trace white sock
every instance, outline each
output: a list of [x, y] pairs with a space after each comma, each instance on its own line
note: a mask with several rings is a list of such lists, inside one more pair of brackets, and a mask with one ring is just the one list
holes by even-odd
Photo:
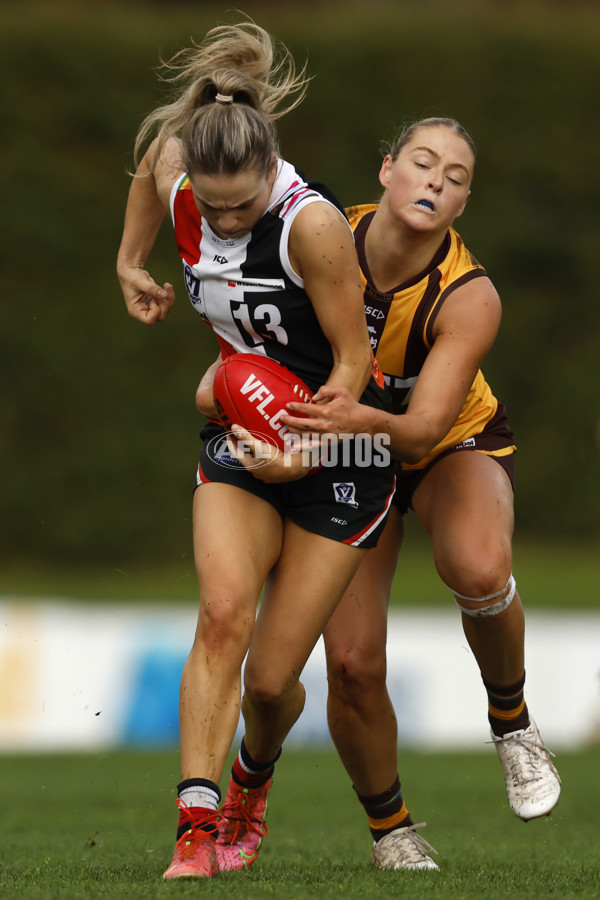
[[179, 799], [183, 800], [188, 807], [201, 807], [211, 809], [217, 811], [219, 803], [219, 797], [217, 793], [210, 788], [201, 786], [192, 786], [182, 789], [179, 793]]

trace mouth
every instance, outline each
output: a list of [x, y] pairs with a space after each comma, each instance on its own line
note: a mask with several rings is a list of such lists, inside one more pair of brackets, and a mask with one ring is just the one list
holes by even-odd
[[424, 199], [420, 199], [422, 200], [417, 201], [413, 204], [416, 208], [420, 209], [429, 213], [435, 212], [434, 205], [429, 201]]
[[224, 240], [233, 240], [238, 239], [244, 236], [247, 232], [246, 230], [226, 231], [220, 230], [216, 231], [217, 236]]

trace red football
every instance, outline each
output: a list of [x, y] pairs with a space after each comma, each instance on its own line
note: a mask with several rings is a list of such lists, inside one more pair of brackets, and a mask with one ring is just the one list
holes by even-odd
[[225, 358], [217, 370], [214, 382], [214, 393], [215, 403], [224, 427], [228, 429], [234, 424], [239, 424], [258, 438], [283, 450], [289, 447], [289, 429], [281, 423], [280, 416], [287, 412], [286, 404], [292, 401], [309, 402], [313, 394], [305, 383], [287, 368], [272, 359], [254, 354], [235, 354]]

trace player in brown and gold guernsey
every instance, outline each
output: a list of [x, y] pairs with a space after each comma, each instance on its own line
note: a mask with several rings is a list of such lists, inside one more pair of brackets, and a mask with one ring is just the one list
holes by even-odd
[[[434, 118], [415, 123], [404, 130], [385, 157], [378, 177], [384, 191], [378, 204], [349, 209], [361, 266], [366, 314], [372, 345], [392, 393], [394, 414], [361, 408], [344, 389], [325, 387], [318, 392], [311, 419], [283, 418], [291, 427], [305, 432], [387, 434], [392, 455], [398, 462], [398, 487], [386, 528], [378, 546], [368, 554], [325, 630], [329, 686], [328, 715], [331, 734], [369, 821], [374, 842], [371, 862], [380, 868], [437, 868], [403, 800], [397, 765], [397, 722], [386, 687], [386, 621], [391, 586], [403, 537], [403, 517], [411, 507], [430, 535], [437, 572], [454, 596], [467, 640], [478, 664], [488, 700], [488, 717], [494, 742], [504, 770], [509, 803], [515, 814], [525, 821], [550, 814], [560, 795], [560, 780], [525, 702], [524, 611], [512, 571], [514, 441], [503, 406], [494, 396], [479, 367], [497, 336], [501, 315], [500, 299], [484, 268], [472, 256], [451, 224], [465, 209], [473, 176], [476, 149], [470, 136], [456, 120]], [[455, 718], [460, 729], [460, 708]]]

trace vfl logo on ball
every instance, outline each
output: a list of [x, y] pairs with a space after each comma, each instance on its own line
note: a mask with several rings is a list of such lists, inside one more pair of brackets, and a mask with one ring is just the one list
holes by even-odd
[[355, 507], [359, 507], [356, 501], [356, 490], [354, 482], [345, 482], [343, 483], [333, 483], [334, 495], [337, 503], [341, 503]]

